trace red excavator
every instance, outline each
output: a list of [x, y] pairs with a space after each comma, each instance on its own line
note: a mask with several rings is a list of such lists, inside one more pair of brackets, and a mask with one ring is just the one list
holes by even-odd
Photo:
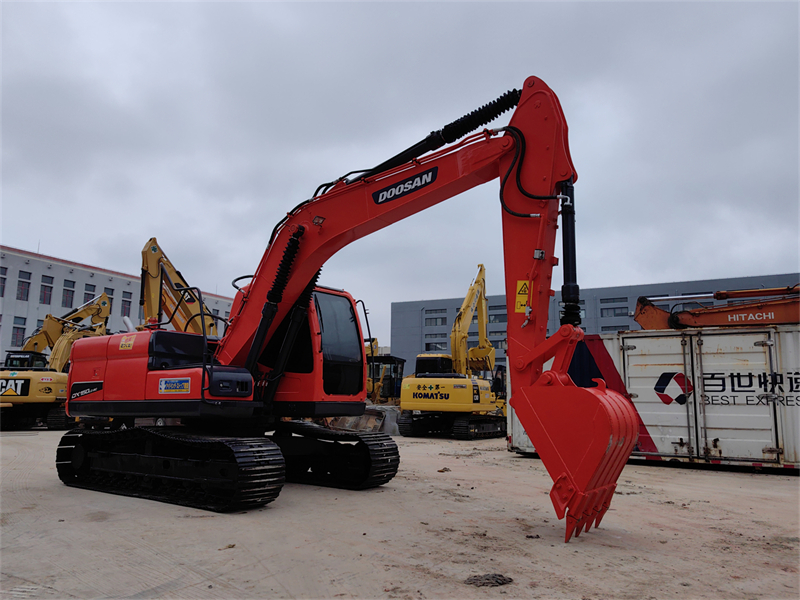
[[[633, 318], [644, 330], [682, 329], [693, 327], [737, 327], [799, 323], [800, 319], [800, 284], [787, 287], [724, 291], [702, 294], [670, 297], [638, 298]], [[676, 302], [671, 311], [655, 306], [654, 302], [665, 303]], [[714, 300], [727, 300], [729, 304], [718, 306], [708, 306], [704, 304]]]
[[[142, 497], [218, 511], [229, 511], [261, 506], [276, 498], [285, 480], [361, 490], [388, 482], [396, 473], [400, 458], [393, 440], [383, 433], [334, 431], [315, 424], [311, 419], [364, 413], [367, 363], [354, 300], [347, 292], [316, 286], [320, 269], [328, 258], [351, 242], [492, 179], [500, 180], [508, 324], [508, 358], [512, 405], [555, 483], [550, 494], [559, 518], [567, 518], [566, 540], [599, 523], [609, 506], [618, 477], [636, 441], [638, 422], [632, 403], [597, 380], [596, 388], [577, 388], [567, 373], [574, 347], [581, 338], [574, 232], [574, 186], [577, 176], [570, 157], [566, 122], [554, 91], [536, 77], [447, 126], [373, 169], [353, 172], [318, 187], [312, 197], [296, 206], [274, 227], [265, 252], [250, 282], [237, 292], [223, 337], [163, 330], [154, 325], [145, 331], [81, 340], [73, 346], [67, 410], [71, 416], [180, 417], [181, 428], [134, 428], [115, 432], [75, 430], [64, 435], [56, 455], [60, 480], [70, 486]], [[547, 339], [546, 332], [556, 233], [560, 211], [564, 252], [563, 318], [560, 329]], [[512, 107], [514, 112], [507, 127], [476, 132]]]

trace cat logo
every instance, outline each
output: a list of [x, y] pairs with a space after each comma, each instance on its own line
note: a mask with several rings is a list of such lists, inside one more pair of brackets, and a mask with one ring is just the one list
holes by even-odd
[[0, 379], [0, 396], [27, 396], [30, 384], [30, 380], [26, 379]]

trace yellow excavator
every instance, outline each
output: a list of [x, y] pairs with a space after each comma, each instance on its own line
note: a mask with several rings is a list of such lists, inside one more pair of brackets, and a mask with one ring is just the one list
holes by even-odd
[[136, 328], [140, 330], [154, 327], [171, 328], [177, 331], [194, 333], [200, 335], [217, 336], [216, 321], [222, 318], [205, 311], [201, 319], [202, 304], [199, 289], [190, 287], [179, 271], [175, 268], [163, 251], [156, 238], [152, 236], [145, 245], [142, 251], [142, 266], [140, 304], [143, 308], [145, 324]]
[[[25, 342], [21, 350], [7, 352], [3, 369], [0, 373], [0, 426], [3, 430], [31, 428], [40, 420], [45, 421], [49, 429], [65, 429], [70, 421], [65, 413], [66, 392], [70, 351], [74, 342], [81, 338], [105, 335], [110, 309], [110, 301], [105, 293], [60, 317], [47, 314], [43, 323]], [[91, 320], [86, 325], [82, 324], [87, 319]], [[49, 348], [50, 354], [45, 353]]]
[[[506, 435], [506, 404], [503, 386], [497, 385], [503, 374], [496, 373], [491, 381], [478, 375], [482, 372], [495, 372], [495, 349], [489, 341], [487, 332], [488, 314], [484, 265], [480, 264], [475, 279], [471, 285], [456, 317], [451, 332], [451, 354], [421, 354], [416, 357], [415, 373], [404, 378], [400, 398], [401, 414], [398, 420], [399, 433], [404, 436], [418, 436], [436, 433], [452, 434], [456, 439], [467, 439], [501, 437]], [[468, 330], [476, 312], [479, 338], [477, 346], [468, 348]]]

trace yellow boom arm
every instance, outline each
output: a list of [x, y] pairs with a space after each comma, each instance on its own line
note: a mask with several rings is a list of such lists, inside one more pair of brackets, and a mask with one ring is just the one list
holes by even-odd
[[[454, 371], [471, 377], [472, 371], [490, 371], [494, 369], [495, 359], [495, 351], [488, 339], [487, 331], [488, 315], [488, 309], [486, 296], [485, 269], [483, 264], [478, 264], [478, 272], [465, 297], [461, 307], [455, 318], [451, 334], [451, 350]], [[468, 330], [476, 311], [478, 316], [479, 336], [479, 343], [477, 347], [468, 349]]]
[[[144, 315], [146, 323], [160, 323], [164, 317], [171, 323], [175, 330], [202, 334], [203, 330], [200, 316], [201, 303], [193, 290], [180, 290], [175, 288], [186, 288], [190, 287], [181, 274], [171, 263], [154, 237], [147, 241], [142, 251], [141, 297], [140, 302], [144, 309]], [[205, 319], [205, 331], [207, 335], [216, 335], [217, 331], [214, 318], [207, 314], [201, 318]]]

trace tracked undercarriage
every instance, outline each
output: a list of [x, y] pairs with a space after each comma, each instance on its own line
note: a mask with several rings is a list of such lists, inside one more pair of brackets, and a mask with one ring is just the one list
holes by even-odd
[[390, 481], [397, 472], [399, 461], [397, 446], [388, 435], [378, 433], [336, 432], [304, 422], [282, 422], [273, 436], [229, 437], [197, 433], [183, 428], [135, 428], [117, 431], [74, 430], [64, 435], [57, 450], [56, 465], [60, 479], [69, 486], [144, 498], [219, 512], [246, 510], [266, 505], [276, 499], [286, 481], [349, 489], [367, 489]]
[[456, 439], [467, 440], [506, 437], [506, 418], [501, 416], [432, 412], [421, 412], [415, 415], [413, 411], [403, 411], [398, 420], [398, 427], [401, 435], [405, 437], [417, 437], [436, 434], [451, 435]]

